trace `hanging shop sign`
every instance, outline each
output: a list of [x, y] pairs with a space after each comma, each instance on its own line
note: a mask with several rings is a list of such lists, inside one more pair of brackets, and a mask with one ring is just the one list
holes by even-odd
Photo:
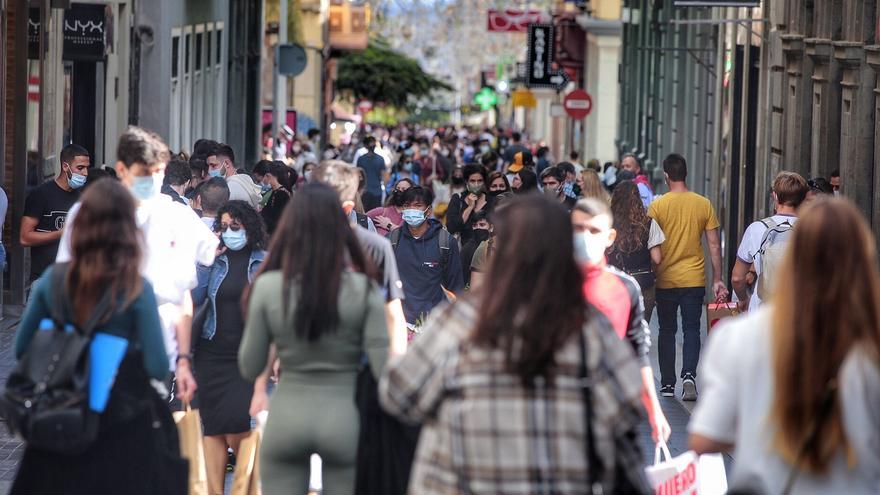
[[526, 74], [526, 85], [530, 88], [552, 88], [558, 92], [565, 88], [570, 80], [570, 76], [563, 70], [554, 69], [555, 41], [553, 24], [530, 24], [528, 34], [528, 48]]
[[529, 24], [538, 23], [542, 22], [546, 20], [544, 14], [538, 10], [522, 10], [508, 9], [504, 10], [494, 9], [488, 9], [487, 28], [489, 32], [527, 32]]
[[518, 89], [511, 94], [512, 107], [534, 108], [537, 106], [537, 102], [533, 93], [526, 89]]
[[[73, 3], [70, 8], [64, 11], [63, 30], [63, 49], [62, 56], [63, 60], [80, 61], [98, 61], [103, 60], [105, 56], [108, 36], [112, 36], [108, 21], [108, 15], [112, 16], [108, 6], [97, 4], [89, 4]], [[40, 8], [30, 8], [29, 12], [28, 27], [28, 59], [39, 59], [39, 46], [41, 31]]]

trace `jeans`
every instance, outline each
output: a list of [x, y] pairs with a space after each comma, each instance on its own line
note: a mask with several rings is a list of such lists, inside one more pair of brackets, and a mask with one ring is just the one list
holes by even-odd
[[703, 308], [705, 293], [705, 287], [692, 288], [656, 289], [656, 301], [659, 327], [658, 351], [661, 376], [661, 385], [675, 385], [677, 378], [675, 371], [676, 367], [676, 334], [678, 330], [678, 309], [681, 308], [681, 313], [683, 337], [683, 363], [680, 376], [687, 374], [696, 375], [701, 346], [700, 323]]

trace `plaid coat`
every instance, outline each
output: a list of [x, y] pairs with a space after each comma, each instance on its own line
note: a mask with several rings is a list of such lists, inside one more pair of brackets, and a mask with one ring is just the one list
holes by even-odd
[[[380, 382], [380, 400], [387, 411], [406, 421], [423, 423], [409, 486], [409, 494], [563, 494], [588, 493], [587, 482], [586, 439], [582, 390], [579, 377], [580, 361], [579, 338], [574, 338], [556, 354], [557, 372], [552, 386], [540, 382], [532, 389], [523, 388], [519, 377], [505, 372], [504, 352], [479, 348], [468, 341], [477, 319], [476, 309], [467, 301], [460, 301], [434, 313], [423, 332], [404, 356], [389, 364]], [[639, 418], [639, 414], [622, 414], [641, 410], [639, 365], [631, 348], [618, 338], [605, 319], [595, 318], [585, 328], [593, 401], [593, 431], [598, 455], [606, 468], [604, 472], [613, 472], [615, 453], [613, 431], [628, 431]]]

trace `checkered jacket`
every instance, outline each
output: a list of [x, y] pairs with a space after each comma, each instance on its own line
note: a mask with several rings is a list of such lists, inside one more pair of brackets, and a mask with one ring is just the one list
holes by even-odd
[[[478, 317], [474, 305], [464, 300], [433, 313], [423, 332], [404, 356], [389, 364], [380, 382], [380, 398], [384, 409], [406, 421], [424, 423], [408, 488], [410, 494], [565, 494], [588, 493], [583, 395], [579, 377], [580, 358], [579, 339], [574, 338], [556, 354], [557, 371], [552, 387], [539, 381], [533, 389], [525, 388], [518, 377], [505, 371], [505, 358], [502, 351], [479, 348], [468, 341]], [[608, 473], [614, 470], [615, 449], [613, 431], [629, 431], [640, 418], [640, 391], [639, 364], [631, 348], [621, 341], [604, 318], [596, 317], [585, 327], [593, 400], [593, 430], [598, 454]]]

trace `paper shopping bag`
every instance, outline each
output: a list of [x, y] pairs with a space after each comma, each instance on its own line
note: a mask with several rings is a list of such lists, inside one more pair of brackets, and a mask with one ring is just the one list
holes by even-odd
[[713, 303], [707, 304], [707, 334], [711, 332], [714, 326], [721, 320], [725, 318], [736, 316], [740, 313], [736, 302], [725, 302], [720, 300]]
[[[692, 450], [673, 458], [665, 444], [659, 443], [655, 452], [655, 464], [645, 469], [647, 477], [655, 491], [655, 495], [723, 495], [727, 489], [726, 475], [723, 460], [720, 454], [706, 454], [699, 456]], [[661, 452], [665, 455], [667, 461], [661, 461]]]
[[172, 412], [178, 429], [181, 456], [189, 461], [189, 495], [208, 495], [208, 489], [202, 432], [199, 412], [190, 408], [187, 403], [184, 411]]
[[232, 495], [261, 495], [259, 468], [259, 453], [262, 437], [262, 428], [258, 426], [256, 429], [252, 430], [248, 436], [241, 441], [237, 457], [233, 481]]

